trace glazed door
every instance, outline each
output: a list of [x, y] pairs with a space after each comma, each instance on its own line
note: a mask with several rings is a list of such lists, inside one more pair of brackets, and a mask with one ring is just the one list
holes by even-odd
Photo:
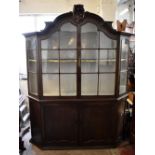
[[76, 26], [71, 23], [64, 23], [58, 31], [53, 33], [46, 39], [41, 40], [41, 45], [42, 67], [42, 74], [43, 96], [96, 96], [111, 95], [115, 95], [115, 84], [116, 62], [116, 49], [117, 41], [110, 38], [101, 31], [96, 25], [91, 23], [87, 23], [81, 26], [81, 25]]
[[116, 52], [117, 42], [109, 37], [94, 24], [88, 22], [80, 27], [80, 31], [81, 35], [80, 39], [81, 43], [80, 45], [80, 49], [81, 55], [80, 53], [81, 58], [80, 73], [81, 79], [80, 77], [81, 83], [80, 82], [81, 87], [80, 94], [82, 96], [96, 96], [115, 95], [115, 83], [116, 63]]
[[77, 27], [74, 25], [70, 23], [65, 23], [55, 32], [54, 32], [49, 36], [44, 39], [41, 40], [41, 47], [42, 67], [42, 86], [43, 96], [77, 96]]

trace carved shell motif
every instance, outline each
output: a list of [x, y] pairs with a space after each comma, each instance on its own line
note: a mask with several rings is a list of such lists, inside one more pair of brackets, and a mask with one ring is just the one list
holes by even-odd
[[78, 5], [74, 5], [73, 14], [73, 18], [76, 23], [81, 22], [84, 18], [85, 11], [83, 5], [79, 4]]

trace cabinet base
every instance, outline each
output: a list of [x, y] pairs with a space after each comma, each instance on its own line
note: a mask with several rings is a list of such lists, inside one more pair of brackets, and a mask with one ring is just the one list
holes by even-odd
[[102, 149], [115, 148], [117, 147], [119, 143], [108, 144], [98, 145], [89, 145], [87, 146], [79, 145], [65, 146], [67, 145], [63, 146], [62, 145], [60, 146], [54, 146], [51, 144], [43, 144], [33, 141], [33, 139], [31, 139], [30, 142], [34, 145], [43, 150], [64, 150], [79, 149]]

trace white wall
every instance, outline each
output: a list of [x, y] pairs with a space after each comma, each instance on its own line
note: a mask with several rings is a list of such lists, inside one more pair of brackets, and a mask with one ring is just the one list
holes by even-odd
[[20, 14], [25, 13], [63, 13], [68, 12], [73, 10], [73, 5], [76, 4], [83, 4], [86, 11], [92, 12], [97, 14], [101, 16], [106, 20], [110, 21], [114, 21], [115, 17], [116, 6], [117, 0], [21, 0], [21, 1], [19, 4], [19, 12]]
[[73, 5], [79, 3], [84, 4], [86, 10], [90, 11], [97, 12], [97, 5], [99, 4], [99, 0], [22, 0], [22, 2], [20, 2], [20, 13], [62, 13], [70, 11], [73, 9]]
[[99, 15], [106, 21], [113, 21], [114, 23], [115, 19], [115, 16], [117, 4], [117, 0], [100, 0], [100, 5], [99, 3], [100, 8], [100, 12]]

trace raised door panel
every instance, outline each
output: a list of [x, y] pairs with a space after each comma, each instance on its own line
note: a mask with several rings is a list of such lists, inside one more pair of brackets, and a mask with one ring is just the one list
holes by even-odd
[[44, 122], [45, 136], [45, 140], [46, 142], [56, 146], [57, 145], [72, 145], [76, 144], [77, 140], [77, 127], [76, 123], [77, 119], [77, 114], [76, 109], [74, 105], [63, 104], [59, 103], [61, 104], [48, 104], [44, 105]]
[[114, 142], [116, 128], [115, 125], [115, 115], [114, 108], [113, 104], [108, 103], [106, 104], [100, 103], [103, 105], [95, 105], [95, 103], [91, 104], [93, 105], [87, 105], [82, 107], [81, 114], [81, 128], [80, 133], [81, 135], [80, 140], [82, 145], [97, 145], [110, 144], [113, 142]]

